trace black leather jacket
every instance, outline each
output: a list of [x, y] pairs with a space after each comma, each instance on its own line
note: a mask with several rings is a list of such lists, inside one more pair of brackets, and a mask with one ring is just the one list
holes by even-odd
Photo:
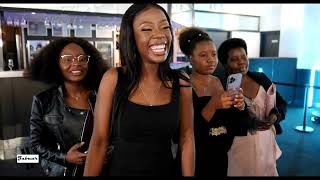
[[[75, 144], [80, 142], [80, 139], [82, 127], [88, 115], [89, 111], [73, 109], [69, 107], [64, 103], [63, 96], [62, 86], [57, 87], [53, 87], [40, 93], [33, 97], [30, 122], [30, 129], [32, 149], [35, 154], [39, 154], [41, 165], [44, 170], [46, 175], [51, 176], [57, 176], [70, 175], [69, 171], [72, 166], [66, 162], [65, 158], [68, 151]], [[94, 90], [92, 94], [89, 98], [90, 109], [92, 113], [95, 103], [96, 93]]]

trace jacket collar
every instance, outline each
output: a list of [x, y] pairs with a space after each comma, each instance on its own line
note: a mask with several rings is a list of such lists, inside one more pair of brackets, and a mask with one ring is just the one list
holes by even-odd
[[[96, 97], [97, 93], [96, 90], [91, 90], [91, 91], [88, 101], [89, 101], [89, 105], [91, 110], [94, 110], [95, 100], [96, 102]], [[63, 98], [64, 97], [63, 92], [63, 85], [59, 85], [58, 88], [58, 98], [65, 106], [67, 108]]]

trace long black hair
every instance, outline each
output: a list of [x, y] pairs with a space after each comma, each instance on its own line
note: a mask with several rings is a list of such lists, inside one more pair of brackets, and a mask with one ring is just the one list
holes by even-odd
[[64, 81], [64, 78], [61, 71], [59, 67], [59, 62], [60, 54], [64, 47], [71, 43], [75, 43], [81, 47], [87, 55], [90, 55], [90, 59], [88, 65], [88, 71], [86, 76], [83, 82], [86, 87], [90, 89], [98, 89], [99, 84], [103, 74], [108, 68], [106, 64], [98, 50], [90, 43], [86, 40], [81, 38], [73, 37], [63, 37], [51, 41], [48, 45], [41, 49], [39, 53], [35, 57], [31, 63], [31, 67], [30, 74], [32, 79], [44, 82], [45, 83], [56, 85], [63, 85]]
[[[141, 75], [141, 68], [140, 55], [136, 45], [136, 41], [134, 37], [133, 21], [137, 14], [144, 10], [148, 8], [154, 7], [160, 9], [165, 15], [169, 24], [171, 36], [173, 37], [172, 27], [169, 15], [167, 13], [164, 8], [159, 5], [155, 3], [142, 3], [144, 4], [137, 3], [139, 4], [134, 4], [128, 8], [124, 15], [123, 14], [120, 30], [120, 40], [119, 38], [120, 54], [121, 64], [127, 66], [126, 73], [128, 78], [129, 84], [127, 91], [129, 93], [135, 91]], [[159, 65], [159, 73], [158, 75], [161, 81], [164, 83], [165, 87], [170, 88], [167, 82], [173, 80], [173, 75], [174, 71], [170, 67], [170, 62], [172, 62], [173, 54], [173, 41], [172, 39], [169, 52], [166, 60]], [[189, 81], [188, 77], [183, 76], [180, 71], [178, 76], [187, 81]], [[178, 83], [177, 81], [173, 83]]]

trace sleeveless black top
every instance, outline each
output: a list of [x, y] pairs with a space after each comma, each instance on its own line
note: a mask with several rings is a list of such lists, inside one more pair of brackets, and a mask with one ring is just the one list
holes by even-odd
[[231, 146], [233, 140], [233, 136], [230, 131], [230, 119], [228, 118], [227, 111], [223, 110], [217, 110], [209, 122], [205, 120], [201, 114], [201, 112], [211, 98], [211, 96], [206, 96], [198, 97], [195, 91], [193, 90], [194, 119], [195, 147], [196, 145], [196, 167], [195, 176], [227, 176], [227, 166], [228, 162], [227, 153]]
[[[178, 86], [174, 84], [170, 103], [164, 105], [152, 106], [148, 106], [137, 104], [128, 100], [128, 98], [120, 98], [121, 104], [118, 111], [120, 115], [115, 118], [113, 123], [116, 127], [116, 132], [117, 140], [113, 141], [114, 149], [107, 172], [107, 175], [116, 176], [149, 176], [164, 176], [173, 175], [174, 171], [174, 162], [171, 147], [171, 141], [173, 137], [178, 130], [179, 122], [179, 90]], [[118, 69], [118, 86], [126, 82], [127, 80], [126, 76], [120, 67]]]

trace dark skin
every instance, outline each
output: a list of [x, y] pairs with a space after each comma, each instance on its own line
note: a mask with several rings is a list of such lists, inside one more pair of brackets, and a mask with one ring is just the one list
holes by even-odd
[[[248, 76], [247, 75], [249, 63], [247, 55], [244, 49], [240, 47], [236, 48], [233, 48], [229, 50], [228, 55], [226, 66], [228, 73], [242, 73], [243, 76], [241, 84], [241, 88], [243, 89], [243, 95], [250, 99], [254, 99], [257, 95], [259, 90], [260, 85], [255, 81]], [[258, 125], [257, 130], [260, 131], [268, 130], [276, 121], [278, 117], [274, 114], [270, 114], [265, 121], [258, 121]]]
[[[59, 59], [59, 67], [63, 75], [64, 79], [64, 100], [67, 105], [74, 108], [81, 109], [89, 109], [88, 99], [91, 92], [84, 86], [82, 82], [87, 74], [88, 68], [88, 64], [84, 64], [78, 63], [76, 61], [69, 63]], [[66, 161], [71, 164], [75, 164], [80, 165], [84, 164], [87, 154], [79, 151], [79, 148], [85, 144], [83, 143], [78, 143], [72, 146], [68, 151], [66, 157]], [[80, 55], [85, 55], [85, 54], [82, 48], [76, 44], [72, 43], [64, 47], [61, 52], [59, 56], [66, 55], [72, 55], [73, 57], [77, 57]]]
[[215, 44], [211, 41], [202, 41], [197, 43], [189, 58], [192, 65], [193, 69], [191, 80], [194, 88], [198, 96], [210, 96], [212, 97], [208, 103], [202, 111], [202, 115], [206, 121], [210, 121], [215, 113], [216, 109], [227, 109], [232, 107], [232, 106], [240, 110], [243, 108], [244, 104], [242, 89], [240, 89], [239, 93], [234, 97], [230, 96], [227, 91], [225, 92], [221, 83], [219, 79], [211, 75], [217, 66], [218, 62], [216, 48]]
[[[135, 16], [133, 23], [133, 29], [137, 47], [141, 58], [141, 76], [139, 79], [139, 84], [136, 91], [132, 91], [128, 100], [137, 104], [144, 105], [163, 105], [169, 103], [171, 98], [172, 89], [165, 88], [158, 75], [159, 68], [159, 64], [165, 61], [169, 50], [172, 39], [169, 24], [164, 13], [158, 8], [151, 7], [145, 9]], [[117, 69], [113, 68], [106, 72], [101, 81], [99, 88], [95, 109], [94, 131], [91, 140], [84, 172], [84, 176], [98, 176], [103, 170], [104, 160], [109, 144], [110, 116], [112, 105], [112, 99], [118, 79]], [[194, 153], [193, 120], [192, 92], [191, 88], [180, 88], [180, 119], [181, 117], [179, 142], [181, 147], [181, 166], [182, 175], [187, 176], [194, 176]], [[179, 84], [186, 85], [189, 84], [181, 79]], [[172, 81], [168, 83], [172, 86]]]

